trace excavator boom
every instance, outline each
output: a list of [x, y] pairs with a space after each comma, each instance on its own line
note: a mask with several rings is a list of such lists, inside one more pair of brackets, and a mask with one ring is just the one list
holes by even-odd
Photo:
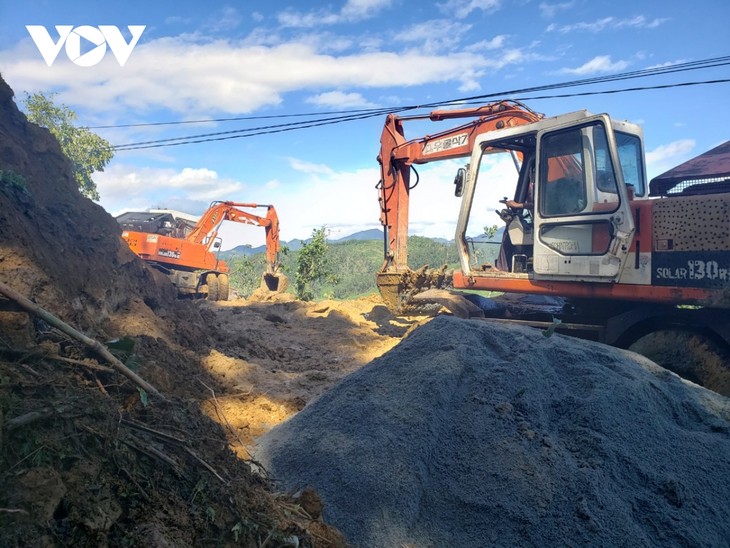
[[[500, 101], [475, 108], [448, 110], [436, 110], [425, 116], [401, 117], [391, 114], [387, 116], [380, 140], [381, 146], [378, 158], [382, 175], [379, 185], [380, 220], [384, 230], [384, 248], [385, 260], [376, 280], [381, 294], [391, 308], [399, 308], [399, 302], [410, 286], [420, 286], [424, 280], [415, 280], [408, 267], [408, 255], [407, 251], [409, 218], [410, 176], [412, 165], [470, 156], [476, 139], [481, 135], [490, 131], [522, 125], [540, 120], [544, 116], [515, 101]], [[403, 125], [406, 121], [420, 119], [439, 121], [460, 118], [477, 118], [470, 122], [442, 132], [411, 140], [406, 139]], [[435, 286], [449, 281], [439, 274]], [[428, 280], [427, 285], [434, 285], [434, 280]]]
[[[229, 201], [213, 202], [213, 203], [204, 213], [186, 239], [193, 243], [203, 245], [210, 249], [217, 236], [220, 226], [224, 221], [228, 221], [264, 227], [266, 235], [266, 251], [267, 267], [272, 273], [276, 268], [280, 249], [279, 230], [279, 220], [274, 206], [269, 204], [243, 203]], [[244, 210], [243, 208], [251, 209], [266, 208], [266, 215], [262, 217]]]
[[[386, 262], [383, 268], [383, 272], [404, 272], [408, 270], [407, 250], [410, 185], [410, 172], [412, 164], [422, 164], [430, 162], [470, 156], [476, 138], [486, 132], [533, 122], [542, 119], [543, 115], [535, 112], [517, 102], [509, 101], [501, 101], [475, 108], [451, 110], [436, 110], [425, 116], [401, 117], [391, 114], [387, 116], [381, 137], [381, 148], [378, 156], [381, 172], [381, 180], [378, 186], [380, 194], [381, 223], [384, 228]], [[403, 125], [404, 121], [427, 118], [433, 121], [474, 117], [478, 119], [453, 129], [411, 140], [406, 140]]]

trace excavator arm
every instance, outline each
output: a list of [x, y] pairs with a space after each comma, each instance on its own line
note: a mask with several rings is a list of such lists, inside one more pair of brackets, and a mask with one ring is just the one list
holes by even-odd
[[[510, 101], [501, 101], [471, 109], [437, 110], [423, 116], [401, 117], [391, 114], [387, 116], [381, 137], [381, 147], [378, 159], [381, 169], [381, 180], [379, 184], [380, 220], [384, 228], [386, 264], [384, 270], [407, 271], [407, 248], [411, 165], [470, 156], [476, 138], [486, 132], [533, 122], [540, 120], [543, 116], [516, 102]], [[427, 119], [438, 121], [468, 117], [478, 117], [474, 121], [443, 132], [412, 140], [406, 140], [403, 127], [404, 120]]]
[[[279, 227], [279, 218], [273, 205], [250, 203], [241, 203], [226, 201], [224, 202], [214, 202], [202, 216], [186, 239], [191, 242], [198, 244], [205, 245], [210, 248], [215, 240], [222, 222], [229, 221], [265, 227], [266, 247], [267, 273], [274, 274], [278, 267], [278, 254], [280, 250]], [[266, 207], [267, 211], [264, 217], [245, 211], [241, 208], [255, 209]]]
[[[391, 306], [397, 308], [402, 294], [407, 292], [408, 279], [412, 277], [408, 265], [407, 247], [409, 214], [410, 182], [411, 165], [470, 156], [477, 137], [489, 131], [535, 122], [544, 117], [515, 101], [500, 101], [475, 108], [450, 110], [436, 110], [425, 116], [400, 117], [393, 114], [387, 116], [380, 140], [381, 144], [378, 160], [381, 170], [381, 179], [379, 185], [380, 220], [384, 230], [384, 262], [378, 277], [378, 286], [383, 297]], [[442, 132], [411, 140], [406, 139], [403, 126], [405, 121], [420, 119], [439, 121], [459, 118], [477, 118], [470, 122]]]

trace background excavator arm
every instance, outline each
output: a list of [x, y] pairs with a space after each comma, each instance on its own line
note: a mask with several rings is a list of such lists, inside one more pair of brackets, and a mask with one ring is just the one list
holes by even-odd
[[[267, 269], [272, 273], [276, 270], [278, 263], [278, 254], [280, 250], [279, 229], [279, 218], [273, 205], [250, 203], [227, 202], [214, 202], [202, 216], [186, 239], [194, 243], [207, 245], [209, 249], [218, 234], [219, 228], [222, 222], [229, 221], [265, 227], [266, 236], [266, 249]], [[240, 208], [256, 209], [255, 208], [267, 208], [267, 212], [265, 217], [258, 216]]]

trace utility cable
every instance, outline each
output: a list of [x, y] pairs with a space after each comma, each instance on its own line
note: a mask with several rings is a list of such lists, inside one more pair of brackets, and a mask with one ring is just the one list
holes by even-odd
[[[218, 141], [257, 136], [291, 131], [366, 119], [392, 112], [391, 110], [382, 109], [377, 111], [353, 116], [345, 116], [330, 118], [323, 118], [318, 120], [253, 128], [193, 136], [181, 137], [120, 145], [112, 147], [117, 151], [134, 150]], [[565, 98], [592, 95], [613, 94], [628, 92], [641, 91], [723, 83], [729, 83], [730, 79], [720, 79], [716, 80], [700, 81], [660, 85], [587, 92], [579, 92], [567, 94], [523, 97], [513, 99], [518, 101], [544, 99]], [[420, 107], [399, 107], [401, 111]], [[477, 101], [458, 102], [458, 104], [470, 104]], [[489, 96], [479, 96], [475, 98], [483, 98]]]
[[240, 129], [194, 135], [190, 135], [182, 137], [176, 137], [147, 141], [118, 145], [114, 148], [122, 149], [131, 146], [169, 142], [215, 136], [245, 133], [276, 128], [282, 128], [301, 129], [297, 126], [309, 127], [309, 125], [320, 122], [329, 122], [336, 123], [383, 115], [393, 112], [391, 109], [380, 109], [373, 111], [368, 111], [362, 114], [346, 116], [328, 117], [318, 119], [274, 125]]
[[242, 134], [242, 132], [252, 130], [241, 130], [233, 135], [227, 135], [214, 137], [200, 136], [205, 138], [194, 139], [174, 142], [162, 141], [163, 140], [152, 142], [148, 144], [134, 143], [111, 147], [118, 151], [133, 150], [190, 144], [194, 144], [215, 141], [219, 141], [277, 133], [328, 125], [356, 120], [371, 118], [380, 115], [379, 113], [365, 115], [326, 120], [315, 123], [310, 123], [296, 127], [268, 126], [269, 129], [252, 133]]
[[[487, 94], [435, 102], [419, 105], [413, 105], [393, 107], [378, 107], [370, 109], [358, 109], [334, 111], [330, 111], [326, 114], [338, 114], [353, 115], [380, 112], [394, 112], [406, 109], [429, 108], [454, 104], [460, 104], [466, 101], [494, 97], [500, 97], [522, 93], [535, 92], [558, 88], [570, 87], [667, 74], [725, 66], [730, 64], [730, 56], [723, 56], [714, 58], [632, 71], [611, 75], [607, 75], [520, 89], [503, 91]], [[321, 116], [321, 113], [294, 113], [288, 114], [249, 116], [174, 121], [92, 126], [83, 126], [87, 129], [104, 129], [138, 127], [195, 124], [272, 119], [281, 119], [295, 117]]]

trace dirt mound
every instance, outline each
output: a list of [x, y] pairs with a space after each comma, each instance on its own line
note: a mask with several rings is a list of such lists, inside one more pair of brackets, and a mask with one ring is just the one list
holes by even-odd
[[261, 438], [257, 456], [288, 489], [311, 484], [323, 497], [326, 519], [345, 532], [350, 542], [362, 546], [658, 546], [724, 546], [730, 536], [730, 400], [687, 382], [633, 353], [562, 336], [544, 337], [540, 332], [522, 327], [441, 317], [417, 329], [395, 349], [352, 374], [288, 421]]
[[93, 338], [106, 342], [116, 338], [118, 357], [164, 394], [168, 401], [155, 399], [118, 374], [85, 347], [49, 325], [13, 308], [11, 301], [0, 296], [0, 546], [130, 546], [272, 545], [339, 546], [342, 538], [325, 524], [310, 520], [291, 497], [274, 496], [266, 477], [233, 454], [223, 429], [203, 411], [224, 389], [203, 365], [217, 334], [209, 329], [208, 312], [197, 303], [176, 301], [174, 289], [167, 279], [138, 260], [121, 241], [118, 224], [102, 208], [78, 194], [69, 163], [48, 131], [27, 123], [14, 104], [10, 88], [0, 78], [0, 281]]
[[84, 328], [90, 323], [97, 324], [136, 298], [154, 308], [167, 305], [175, 297], [169, 284], [156, 284], [154, 271], [144, 268], [119, 238], [120, 230], [115, 221], [99, 205], [81, 197], [71, 171], [70, 162], [61, 152], [55, 139], [47, 130], [28, 123], [13, 101], [11, 89], [0, 79], [0, 231], [4, 243], [0, 250], [0, 267], [3, 278], [17, 290]]

